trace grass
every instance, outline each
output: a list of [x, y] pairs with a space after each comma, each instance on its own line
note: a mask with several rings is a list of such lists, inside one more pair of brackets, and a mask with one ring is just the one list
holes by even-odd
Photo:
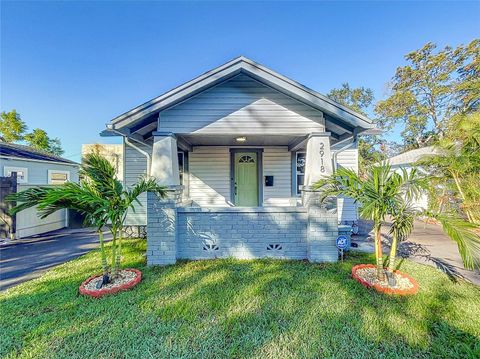
[[340, 358], [403, 357], [480, 358], [480, 288], [466, 283], [453, 283], [443, 274], [432, 268], [405, 261], [401, 269], [416, 278], [421, 288], [419, 294], [410, 298], [388, 297], [364, 288], [351, 278], [350, 271], [354, 264], [370, 262], [372, 257], [352, 253], [344, 263], [318, 265], [297, 261], [263, 260], [250, 261], [224, 260], [180, 262], [176, 265], [167, 267], [146, 267], [143, 255], [146, 246], [144, 241], [134, 239], [124, 246], [125, 266], [139, 268], [144, 272], [144, 280], [133, 290], [98, 300], [77, 295], [78, 286], [86, 277], [98, 271], [98, 252], [93, 252], [53, 269], [42, 277], [20, 285], [0, 294], [0, 357], [73, 358], [190, 358], [248, 357], [267, 358], [306, 358], [331, 357]]

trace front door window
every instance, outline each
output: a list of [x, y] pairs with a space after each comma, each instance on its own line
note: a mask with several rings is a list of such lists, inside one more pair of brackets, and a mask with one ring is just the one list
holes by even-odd
[[239, 153], [235, 153], [235, 179], [234, 186], [235, 206], [258, 206], [258, 179], [257, 164], [258, 158], [256, 152], [251, 152]]

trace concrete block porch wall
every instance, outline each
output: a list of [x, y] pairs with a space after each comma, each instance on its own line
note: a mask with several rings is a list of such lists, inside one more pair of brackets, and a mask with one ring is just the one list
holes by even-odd
[[232, 257], [242, 259], [262, 258], [267, 257], [289, 259], [307, 259], [312, 262], [335, 262], [338, 258], [335, 242], [338, 232], [336, 209], [328, 210], [317, 201], [311, 198], [305, 207], [233, 207], [219, 208], [181, 207], [175, 198], [160, 199], [150, 192], [147, 197], [147, 261], [149, 265], [163, 265], [174, 264], [177, 259], [190, 259], [195, 260]]

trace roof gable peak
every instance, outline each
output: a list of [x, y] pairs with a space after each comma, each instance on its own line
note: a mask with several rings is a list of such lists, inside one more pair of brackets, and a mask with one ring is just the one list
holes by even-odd
[[132, 125], [146, 118], [152, 114], [173, 106], [182, 101], [241, 73], [245, 73], [254, 79], [262, 83], [288, 95], [331, 116], [339, 119], [353, 126], [365, 129], [374, 127], [368, 118], [349, 109], [295, 81], [288, 78], [246, 57], [241, 55], [220, 66], [213, 69], [129, 111], [113, 119], [107, 127], [112, 130], [119, 130]]

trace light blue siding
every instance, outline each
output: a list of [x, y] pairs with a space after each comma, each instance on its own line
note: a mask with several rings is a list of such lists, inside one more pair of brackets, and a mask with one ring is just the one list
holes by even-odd
[[[124, 159], [125, 163], [124, 170], [124, 182], [127, 187], [131, 186], [136, 183], [141, 176], [146, 174], [147, 166], [147, 160], [145, 156], [137, 150], [130, 146], [124, 143]], [[138, 197], [140, 204], [135, 202], [134, 206], [135, 210], [130, 210], [127, 215], [125, 223], [127, 225], [146, 225], [146, 193], [143, 194]], [[149, 153], [152, 151], [150, 146], [145, 145], [135, 144]]]
[[44, 185], [48, 184], [48, 170], [70, 171], [70, 181], [74, 182], [78, 182], [79, 178], [78, 173], [78, 165], [59, 164], [59, 163], [42, 162], [23, 160], [0, 158], [0, 175], [4, 176], [5, 167], [12, 167], [27, 168], [28, 173], [27, 184], [36, 185]]
[[[338, 217], [339, 223], [350, 223], [358, 219], [358, 214], [357, 205], [352, 198], [339, 197], [337, 200], [338, 210]], [[341, 152], [337, 155], [337, 162], [338, 166], [351, 169], [358, 173], [358, 150], [356, 145], [353, 147], [345, 150]]]
[[161, 112], [159, 118], [159, 130], [183, 134], [191, 133], [206, 134], [253, 134], [302, 135], [314, 132], [324, 132], [324, 122], [323, 113], [258, 82], [247, 75], [241, 74], [229, 80], [199, 94], [167, 110]]

